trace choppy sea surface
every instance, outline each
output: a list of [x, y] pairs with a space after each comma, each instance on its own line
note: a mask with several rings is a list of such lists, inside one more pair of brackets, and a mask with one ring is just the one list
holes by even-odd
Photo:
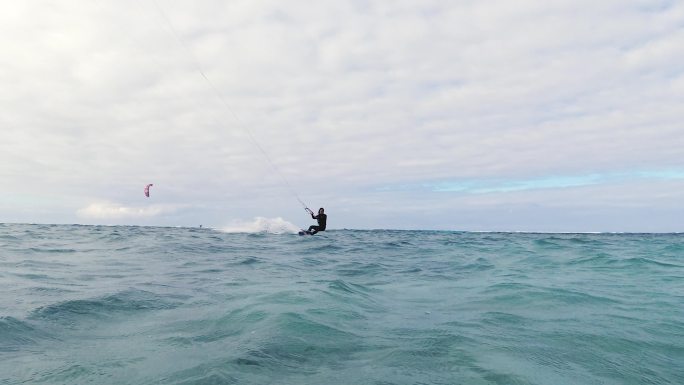
[[304, 238], [293, 234], [229, 233], [209, 229], [183, 228], [0, 224], [0, 384], [547, 384], [684, 384], [684, 234], [546, 234], [335, 230]]

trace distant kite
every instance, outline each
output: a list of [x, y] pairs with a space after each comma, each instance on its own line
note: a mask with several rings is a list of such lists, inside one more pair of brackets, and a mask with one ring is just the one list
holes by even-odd
[[149, 190], [151, 186], [152, 188], [153, 184], [149, 184], [144, 188], [144, 192], [145, 196], [149, 198], [150, 194], [149, 196]]

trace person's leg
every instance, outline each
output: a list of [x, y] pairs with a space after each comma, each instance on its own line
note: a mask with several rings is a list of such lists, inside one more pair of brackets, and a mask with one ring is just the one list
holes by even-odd
[[316, 234], [319, 230], [318, 231], [318, 227], [319, 226], [311, 225], [308, 230], [307, 232], [312, 235]]

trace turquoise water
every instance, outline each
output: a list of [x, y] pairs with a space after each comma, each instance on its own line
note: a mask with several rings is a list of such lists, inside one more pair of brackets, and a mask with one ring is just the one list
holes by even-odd
[[557, 384], [684, 384], [684, 234], [536, 234], [409, 231], [329, 231], [317, 237], [260, 233], [225, 233], [211, 229], [0, 224], [0, 384]]

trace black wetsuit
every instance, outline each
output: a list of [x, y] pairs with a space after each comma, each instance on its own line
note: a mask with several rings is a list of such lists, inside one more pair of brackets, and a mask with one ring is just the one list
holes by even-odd
[[311, 235], [315, 234], [320, 231], [325, 231], [326, 227], [327, 215], [325, 214], [320, 214], [315, 216], [311, 214], [313, 219], [317, 219], [318, 222], [318, 226], [312, 225], [309, 228], [307, 232], [311, 234]]

